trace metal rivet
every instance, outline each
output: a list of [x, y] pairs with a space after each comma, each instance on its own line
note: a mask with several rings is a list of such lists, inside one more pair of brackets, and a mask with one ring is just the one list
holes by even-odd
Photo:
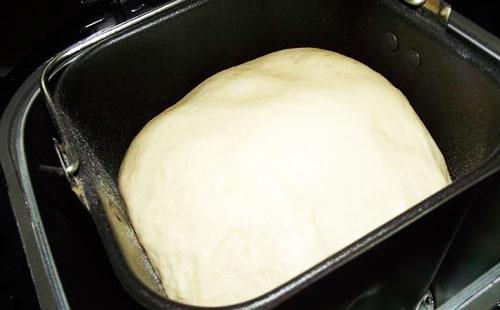
[[426, 0], [405, 0], [403, 1], [410, 5], [418, 7], [423, 5], [424, 3], [425, 5]]
[[431, 295], [427, 295], [424, 300], [425, 303], [430, 307], [434, 307], [434, 300]]
[[431, 292], [429, 291], [425, 293], [420, 300], [415, 310], [434, 310], [435, 308], [435, 304], [433, 296]]
[[396, 35], [390, 32], [386, 32], [384, 35], [383, 39], [383, 43], [384, 47], [390, 51], [394, 51], [398, 49], [399, 43], [397, 38]]
[[419, 53], [415, 50], [413, 49], [409, 49], [406, 55], [406, 62], [413, 68], [417, 68], [420, 66], [421, 62], [421, 57]]
[[79, 163], [80, 162], [76, 161], [70, 164], [65, 167], [65, 171], [68, 175], [72, 175], [75, 174], [79, 167]]

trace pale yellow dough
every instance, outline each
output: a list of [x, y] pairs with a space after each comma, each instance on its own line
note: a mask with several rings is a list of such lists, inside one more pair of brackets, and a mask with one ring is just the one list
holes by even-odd
[[298, 48], [279, 51], [218, 73], [203, 82], [176, 104], [149, 122], [134, 139], [122, 163], [119, 178], [119, 187], [133, 225], [147, 253], [158, 272], [168, 296], [183, 303], [206, 306], [221, 306], [246, 301], [267, 292], [291, 279], [409, 208], [451, 182], [442, 154], [403, 94], [378, 73], [351, 58], [329, 51], [310, 48]]

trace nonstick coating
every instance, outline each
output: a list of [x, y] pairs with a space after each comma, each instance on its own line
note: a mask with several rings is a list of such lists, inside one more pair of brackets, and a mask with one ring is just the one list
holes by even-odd
[[[263, 296], [238, 306], [269, 307], [281, 304], [285, 308], [310, 306], [316, 308], [360, 308], [382, 306], [386, 308], [414, 308], [431, 283], [449, 244], [474, 195], [474, 188], [465, 190], [500, 166], [497, 149], [500, 144], [500, 73], [498, 64], [465, 41], [448, 33], [442, 25], [395, 0], [354, 1], [298, 0], [192, 0], [161, 14], [111, 39], [101, 43], [67, 67], [55, 84], [56, 122], [62, 133], [69, 157], [80, 161], [77, 179], [84, 194], [83, 201], [90, 209], [117, 273], [126, 289], [138, 300], [149, 307], [183, 308], [164, 296], [152, 269], [129, 224], [120, 198], [116, 190], [116, 179], [120, 163], [131, 140], [148, 120], [174, 103], [207, 77], [221, 70], [279, 49], [308, 46], [324, 48], [351, 56], [381, 73], [405, 94], [433, 136], [446, 158], [454, 183], [397, 218], [284, 285]], [[396, 50], [383, 42], [389, 32], [397, 36]], [[418, 53], [419, 61], [415, 66], [414, 53]]]

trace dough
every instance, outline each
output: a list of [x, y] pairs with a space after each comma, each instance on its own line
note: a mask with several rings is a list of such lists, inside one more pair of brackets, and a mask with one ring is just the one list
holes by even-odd
[[447, 185], [450, 179], [442, 154], [403, 94], [378, 73], [352, 59], [330, 51], [310, 48], [298, 48], [275, 52], [221, 72], [207, 79], [174, 105], [150, 121], [133, 141], [123, 161], [119, 176], [119, 187], [138, 237], [159, 274], [167, 294], [171, 299], [184, 303], [203, 306], [223, 306], [245, 301], [260, 296], [303, 272]]

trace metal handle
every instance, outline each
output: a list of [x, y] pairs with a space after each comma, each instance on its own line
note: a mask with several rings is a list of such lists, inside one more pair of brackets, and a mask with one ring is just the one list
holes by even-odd
[[413, 6], [419, 7], [423, 5], [426, 1], [427, 0], [402, 0], [406, 3]]
[[500, 39], [497, 37], [478, 26], [457, 12], [453, 11], [449, 18], [448, 27], [450, 31], [455, 33], [466, 39], [477, 47], [491, 56], [496, 60], [500, 62]]
[[41, 74], [40, 79], [40, 85], [43, 95], [48, 106], [49, 112], [53, 117], [54, 110], [52, 94], [48, 86], [49, 80], [58, 72], [67, 65], [74, 61], [86, 51], [87, 51], [98, 43], [108, 38], [121, 32], [126, 29], [143, 21], [155, 15], [172, 8], [188, 0], [176, 0], [146, 12], [122, 23], [96, 33], [83, 40], [80, 41], [59, 53], [48, 61]]
[[416, 8], [422, 8], [428, 12], [432, 14], [432, 16], [436, 17], [438, 21], [440, 21], [443, 25], [447, 25], [451, 12], [451, 6], [446, 2], [442, 0], [401, 0], [404, 2]]

